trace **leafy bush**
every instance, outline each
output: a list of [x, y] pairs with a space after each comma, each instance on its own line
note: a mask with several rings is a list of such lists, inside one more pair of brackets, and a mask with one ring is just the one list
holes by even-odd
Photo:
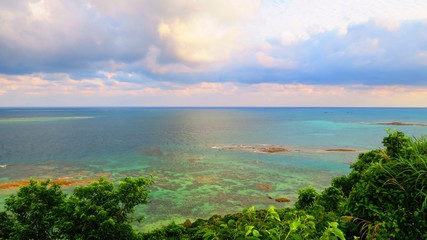
[[9, 239], [13, 231], [13, 226], [14, 224], [10, 217], [6, 212], [0, 212], [0, 239]]
[[386, 149], [376, 149], [359, 155], [357, 161], [351, 165], [352, 172], [347, 175], [333, 179], [331, 187], [325, 189], [321, 194], [316, 195], [314, 189], [301, 189], [299, 199], [295, 206], [300, 209], [304, 209], [318, 218], [322, 219], [328, 214], [344, 215], [343, 219], [349, 220], [349, 222], [340, 222], [341, 227], [349, 236], [354, 235], [367, 238], [390, 239], [426, 239], [427, 233], [427, 141], [425, 137], [417, 139], [406, 136], [402, 132], [388, 131], [388, 135], [384, 138], [383, 143]]
[[0, 213], [0, 238], [5, 239], [109, 239], [133, 239], [137, 237], [130, 224], [131, 220], [130, 215], [136, 205], [145, 204], [150, 190], [146, 189], [152, 184], [152, 178], [126, 178], [115, 188], [113, 183], [109, 182], [104, 178], [87, 186], [78, 187], [74, 190], [74, 194], [70, 196], [62, 192], [60, 185], [52, 184], [48, 181], [37, 182], [31, 179], [29, 185], [20, 188], [15, 195], [10, 196], [6, 201], [6, 212]]
[[31, 178], [29, 186], [21, 187], [17, 194], [9, 197], [5, 202], [6, 210], [11, 213], [9, 221], [13, 222], [13, 225], [11, 233], [11, 238], [18, 239], [52, 239], [59, 238], [61, 234], [57, 226], [60, 224], [63, 217], [63, 206], [65, 199], [65, 194], [61, 191], [61, 187], [59, 185], [55, 184], [50, 185], [48, 180], [39, 183]]
[[[253, 207], [243, 209], [242, 213], [229, 214], [222, 217], [218, 215], [214, 215], [209, 219], [199, 219], [186, 228], [179, 228], [174, 224], [146, 233], [140, 235], [142, 239], [290, 239], [345, 239], [344, 234], [338, 227], [338, 222], [328, 222], [324, 219], [321, 220], [326, 222], [326, 226], [319, 228], [317, 218], [302, 210], [298, 210], [294, 208], [277, 209], [273, 207], [266, 209], [257, 210]], [[177, 234], [170, 232], [171, 227], [178, 229]], [[179, 233], [180, 238], [174, 237], [170, 238], [170, 236], [178, 236]]]
[[345, 212], [356, 225], [352, 229], [357, 229], [359, 235], [371, 238], [418, 239], [425, 239], [427, 230], [427, 144], [425, 138], [417, 139], [412, 139], [399, 132], [389, 132], [388, 136], [383, 141], [386, 150], [375, 150], [359, 156], [359, 161], [352, 165], [353, 171], [358, 173], [359, 177], [351, 182], [352, 187], [345, 202]]
[[134, 237], [134, 233], [130, 224], [129, 214], [133, 213], [134, 207], [140, 204], [145, 204], [148, 197], [148, 192], [147, 188], [151, 183], [151, 179], [143, 178], [125, 178], [123, 182], [119, 183], [115, 190], [113, 183], [109, 182], [104, 178], [100, 178], [99, 182], [95, 182], [87, 186], [78, 187], [74, 190], [74, 194], [68, 200], [65, 205], [66, 218], [61, 227], [64, 233], [69, 236], [86, 239], [102, 236], [112, 239], [130, 239]]
[[139, 233], [139, 239], [154, 240], [165, 240], [163, 239], [174, 240], [185, 239], [184, 236], [186, 229], [181, 225], [177, 225], [176, 223], [172, 222], [172, 223], [164, 227], [157, 229], [156, 229], [149, 233]]
[[315, 200], [318, 195], [317, 191], [313, 187], [309, 186], [310, 187], [302, 188], [299, 190], [299, 194], [297, 202], [295, 203], [295, 207], [302, 210], [306, 209], [312, 206], [313, 206]]
[[344, 200], [344, 194], [342, 190], [336, 187], [332, 186], [327, 188], [321, 193], [321, 194], [316, 197], [315, 202], [317, 204], [323, 206], [326, 212], [340, 212], [340, 204], [342, 204]]

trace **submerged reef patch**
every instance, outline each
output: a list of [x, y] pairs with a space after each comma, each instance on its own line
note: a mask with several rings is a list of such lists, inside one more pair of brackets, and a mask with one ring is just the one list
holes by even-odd
[[314, 152], [358, 152], [362, 151], [357, 149], [343, 148], [328, 148], [324, 149], [308, 148], [292, 148], [279, 145], [266, 145], [262, 144], [264, 145], [236, 145], [218, 146], [214, 146], [210, 148], [215, 149], [229, 151], [241, 151], [257, 153], [278, 153], [299, 152], [307, 153]]
[[374, 123], [377, 125], [382, 125], [399, 126], [427, 126], [427, 124], [423, 123], [418, 123], [402, 122], [397, 121], [395, 122], [384, 122]]
[[[63, 177], [65, 178], [60, 178], [51, 180], [50, 183], [53, 184], [59, 184], [62, 186], [69, 186], [86, 185], [92, 182], [98, 181], [100, 179], [96, 178], [92, 178], [74, 179], [67, 177]], [[0, 183], [0, 189], [7, 189], [18, 188], [22, 186], [26, 186], [29, 185], [30, 181], [28, 180], [19, 180], [17, 181], [13, 181]], [[102, 177], [108, 177], [112, 175], [109, 173], [98, 173], [100, 174], [95, 174], [95, 176]]]

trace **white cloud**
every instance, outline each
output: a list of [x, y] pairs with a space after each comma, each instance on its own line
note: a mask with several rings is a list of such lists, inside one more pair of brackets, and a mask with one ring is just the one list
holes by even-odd
[[307, 40], [310, 36], [306, 33], [305, 32], [299, 33], [293, 33], [288, 31], [284, 31], [281, 36], [280, 38], [283, 45], [287, 46], [292, 45], [299, 42]]
[[37, 20], [41, 21], [45, 20], [49, 20], [49, 19], [51, 16], [45, 1], [43, 0], [39, 2], [37, 2], [29, 3], [30, 12], [31, 12], [34, 19]]
[[373, 18], [373, 22], [378, 26], [382, 28], [386, 29], [390, 31], [397, 31], [400, 27], [401, 25], [399, 20], [398, 19], [386, 18], [378, 19], [380, 18]]
[[160, 37], [177, 57], [183, 61], [195, 63], [200, 63], [227, 62], [236, 54], [253, 44], [250, 36], [246, 28], [255, 21], [259, 6], [259, 1], [255, 0], [247, 1], [246, 0], [230, 1], [220, 0], [222, 1], [194, 1], [183, 4], [181, 0], [167, 7], [182, 7], [187, 14], [183, 16], [178, 14], [174, 15], [164, 15], [160, 17], [160, 21], [157, 28]]
[[277, 58], [271, 56], [263, 52], [259, 52], [256, 54], [256, 58], [259, 64], [261, 64], [261, 66], [268, 68], [273, 68], [290, 69], [295, 67], [295, 63], [289, 60]]
[[399, 28], [401, 21], [416, 20], [427, 20], [427, 2], [422, 0], [404, 1], [372, 1], [368, 0], [352, 1], [330, 0], [319, 1], [305, 0], [294, 0], [292, 1], [285, 1], [281, 3], [265, 1], [262, 10], [263, 21], [260, 25], [265, 27], [262, 29], [258, 29], [265, 38], [274, 38], [281, 39], [285, 45], [299, 41], [303, 41], [316, 34], [329, 31], [335, 31], [343, 35], [347, 33], [347, 28], [351, 25], [364, 23], [373, 20], [380, 26], [389, 30], [395, 30]]
[[225, 61], [230, 59], [231, 55], [242, 47], [239, 43], [243, 41], [242, 37], [243, 33], [240, 30], [233, 27], [227, 27], [219, 25], [215, 19], [207, 16], [203, 16], [199, 17], [195, 17], [186, 21], [176, 20], [169, 22], [164, 22], [160, 23], [158, 29], [161, 39], [165, 40], [179, 58], [185, 61], [197, 63], [204, 63]]

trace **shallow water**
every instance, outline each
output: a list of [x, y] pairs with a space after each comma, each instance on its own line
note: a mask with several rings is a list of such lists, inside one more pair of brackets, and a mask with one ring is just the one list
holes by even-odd
[[[105, 176], [112, 180], [119, 180], [125, 176], [156, 175], [156, 182], [152, 189], [150, 204], [138, 208], [137, 212], [148, 217], [139, 227], [145, 230], [174, 220], [178, 222], [212, 215], [240, 211], [243, 207], [292, 206], [297, 196], [297, 189], [309, 185], [321, 189], [328, 185], [332, 178], [349, 172], [349, 165], [357, 156], [357, 152], [296, 151], [270, 154], [245, 151], [229, 151], [212, 148], [216, 146], [272, 144], [297, 149], [319, 149], [344, 148], [366, 150], [381, 146], [381, 140], [386, 135], [385, 128], [395, 128], [415, 137], [427, 133], [427, 126], [391, 126], [374, 124], [388, 122], [427, 123], [427, 109], [349, 108], [50, 108], [10, 109], [0, 109], [0, 165], [7, 167], [0, 167], [0, 183], [27, 179], [31, 177], [42, 179], [53, 178], [83, 179]], [[273, 198], [285, 197], [291, 199], [291, 203], [276, 203]], [[15, 190], [0, 190], [2, 206], [5, 197]], [[263, 189], [260, 184], [270, 185], [273, 189]]]

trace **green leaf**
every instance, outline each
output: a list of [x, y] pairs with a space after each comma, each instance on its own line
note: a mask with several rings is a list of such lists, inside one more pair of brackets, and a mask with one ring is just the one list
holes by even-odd
[[248, 236], [251, 232], [254, 227], [255, 226], [246, 226], [245, 228], [246, 234], [245, 232], [245, 236]]
[[214, 232], [210, 231], [207, 231], [203, 236], [204, 239], [210, 239], [213, 235], [214, 237]]

